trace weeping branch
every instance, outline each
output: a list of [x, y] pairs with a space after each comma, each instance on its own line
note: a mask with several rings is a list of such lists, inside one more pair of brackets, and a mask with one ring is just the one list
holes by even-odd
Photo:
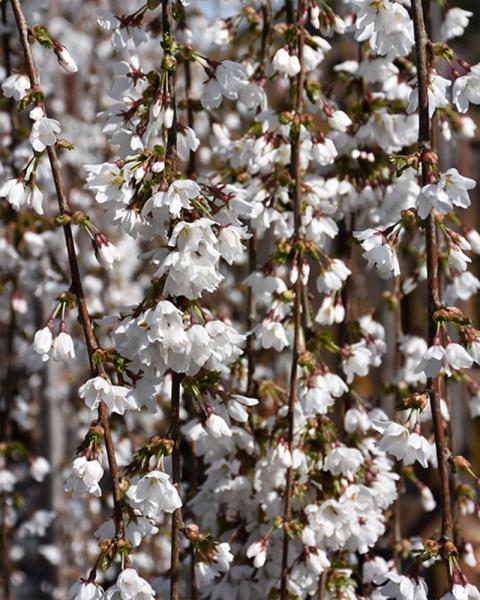
[[[422, 185], [430, 184], [432, 142], [428, 103], [429, 70], [428, 65], [428, 46], [429, 42], [426, 30], [422, 4], [421, 0], [412, 0], [412, 13], [414, 25], [418, 86], [419, 112], [419, 128], [418, 147], [420, 155], [422, 172]], [[449, 479], [447, 463], [448, 455], [448, 450], [445, 439], [444, 425], [440, 407], [440, 400], [437, 381], [428, 378], [427, 387], [431, 404], [440, 486], [440, 500], [442, 517], [441, 538], [443, 543], [450, 542], [453, 538], [453, 523]], [[432, 346], [436, 333], [436, 324], [434, 320], [434, 313], [440, 307], [439, 294], [437, 235], [435, 217], [432, 210], [425, 222], [428, 296], [428, 345]]]
[[[299, 258], [302, 240], [301, 223], [301, 202], [300, 129], [301, 125], [299, 119], [303, 106], [304, 68], [303, 48], [304, 44], [304, 1], [300, 0], [298, 7], [297, 22], [298, 31], [297, 38], [297, 47], [300, 69], [295, 82], [295, 100], [294, 107], [296, 120], [291, 125], [291, 159], [290, 172], [292, 179], [292, 194], [294, 217], [294, 234], [293, 245], [294, 261]], [[301, 263], [298, 259], [298, 274], [294, 286], [294, 302], [293, 311], [294, 333], [288, 404], [288, 426], [287, 441], [288, 449], [291, 456], [293, 451], [294, 425], [294, 414], [297, 395], [297, 376], [301, 337], [302, 323], [302, 288]], [[284, 504], [284, 533], [282, 553], [282, 563], [280, 593], [280, 600], [286, 600], [288, 596], [287, 584], [288, 576], [288, 559], [290, 532], [290, 524], [292, 516], [292, 505], [294, 472], [291, 465], [287, 471]], [[288, 0], [286, 5], [287, 11], [287, 19], [290, 26], [295, 24], [293, 6], [292, 1]]]
[[[100, 348], [94, 332], [83, 289], [78, 258], [75, 248], [72, 227], [67, 221], [63, 227], [70, 270], [71, 282], [71, 289], [76, 297], [79, 318], [83, 328], [86, 345], [89, 357], [92, 376], [100, 375], [108, 378], [103, 366], [95, 366], [93, 359], [95, 352]], [[122, 503], [122, 494], [120, 488], [120, 474], [116, 460], [110, 428], [108, 410], [104, 402], [100, 402], [98, 412], [99, 420], [103, 428], [106, 451], [113, 490], [115, 534], [118, 541], [124, 538], [124, 525]], [[10, 0], [13, 10], [30, 82], [33, 89], [40, 90], [38, 72], [28, 39], [28, 28], [23, 11], [20, 0]], [[62, 178], [60, 163], [54, 146], [48, 146], [47, 153], [55, 188], [60, 215], [67, 215], [71, 213]], [[46, 114], [45, 106], [43, 102], [40, 105]]]

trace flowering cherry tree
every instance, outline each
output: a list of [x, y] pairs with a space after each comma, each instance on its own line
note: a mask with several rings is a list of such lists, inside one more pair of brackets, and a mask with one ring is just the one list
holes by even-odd
[[466, 421], [480, 417], [480, 330], [476, 330], [474, 298], [480, 288], [475, 270], [480, 241], [471, 207], [476, 181], [460, 157], [475, 134], [476, 105], [480, 105], [480, 65], [467, 62], [476, 53], [456, 38], [468, 39], [474, 14], [449, 0], [245, 0], [223, 3], [168, 0], [41, 3], [36, 0], [2, 0], [0, 213], [2, 365], [0, 466], [1, 586], [4, 600], [53, 598], [77, 600], [223, 599], [478, 599], [478, 456], [462, 434]]

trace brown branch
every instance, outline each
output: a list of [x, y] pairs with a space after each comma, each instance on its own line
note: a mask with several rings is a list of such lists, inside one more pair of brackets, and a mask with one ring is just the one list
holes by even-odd
[[[293, 183], [294, 239], [294, 256], [298, 257], [299, 246], [302, 240], [301, 225], [301, 199], [300, 132], [301, 124], [299, 118], [303, 108], [304, 66], [304, 59], [303, 52], [305, 31], [304, 30], [304, 1], [300, 0], [298, 5], [297, 24], [298, 28], [297, 41], [298, 58], [300, 62], [300, 70], [296, 78], [295, 119], [291, 126], [291, 159], [290, 172]], [[294, 413], [297, 395], [297, 376], [302, 324], [302, 288], [301, 263], [299, 260], [298, 273], [294, 288], [294, 305], [293, 309], [294, 333], [288, 404], [288, 425], [287, 442], [290, 455], [293, 451], [294, 425]], [[290, 531], [290, 524], [292, 517], [292, 505], [294, 472], [291, 465], [287, 470], [284, 504], [284, 529], [280, 591], [280, 600], [286, 600], [288, 596], [287, 584], [288, 576], [288, 560]], [[293, 0], [287, 0], [286, 7], [288, 23], [294, 26]]]
[[[93, 361], [93, 355], [99, 347], [92, 325], [84, 293], [71, 225], [67, 222], [63, 227], [70, 270], [71, 280], [71, 287], [76, 297], [78, 312], [82, 325], [90, 363], [90, 368], [93, 376], [99, 374], [105, 377], [106, 373], [103, 367], [96, 368]], [[124, 526], [122, 504], [122, 497], [120, 489], [120, 476], [114, 450], [109, 423], [107, 406], [101, 401], [98, 412], [99, 418], [104, 430], [106, 451], [112, 483], [113, 492], [115, 532], [118, 539], [124, 539]], [[22, 8], [20, 0], [10, 0], [13, 10], [29, 78], [32, 88], [40, 89], [38, 72], [28, 39], [28, 28]], [[47, 151], [56, 192], [59, 211], [62, 216], [71, 213], [62, 178], [60, 163], [54, 146], [48, 146]], [[41, 103], [40, 105], [46, 113], [45, 104]]]
[[[414, 26], [418, 85], [419, 113], [419, 132], [418, 145], [421, 159], [422, 173], [422, 185], [430, 184], [430, 163], [427, 156], [431, 151], [431, 143], [430, 122], [428, 106], [428, 87], [429, 83], [428, 48], [429, 41], [427, 36], [421, 0], [412, 0], [412, 13]], [[440, 484], [440, 498], [442, 518], [441, 538], [443, 542], [453, 540], [453, 525], [448, 468], [447, 466], [448, 450], [445, 440], [444, 425], [440, 407], [440, 399], [436, 382], [428, 378], [427, 385], [431, 406]], [[433, 316], [439, 305], [438, 264], [438, 254], [435, 216], [432, 209], [426, 221], [426, 247], [428, 298], [428, 345], [432, 346], [436, 333], [436, 325]]]

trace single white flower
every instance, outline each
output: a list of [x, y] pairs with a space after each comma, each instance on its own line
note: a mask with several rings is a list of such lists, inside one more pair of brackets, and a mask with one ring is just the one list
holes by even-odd
[[374, 422], [374, 424], [382, 433], [382, 437], [377, 446], [382, 450], [391, 454], [406, 465], [413, 464], [416, 460], [426, 469], [428, 466], [428, 461], [431, 456], [431, 447], [426, 438], [416, 433], [410, 433], [406, 427], [395, 422]]
[[104, 593], [102, 588], [96, 584], [85, 581], [81, 581], [73, 584], [67, 593], [68, 600], [102, 600], [104, 597]]
[[314, 142], [312, 148], [312, 154], [315, 160], [322, 166], [326, 166], [332, 164], [337, 156], [337, 150], [333, 141], [326, 137], [322, 142]]
[[471, 11], [465, 10], [457, 7], [453, 7], [447, 11], [440, 29], [440, 38], [443, 42], [453, 38], [462, 36], [469, 23], [469, 19], [474, 15]]
[[354, 237], [361, 242], [362, 247], [365, 251], [362, 256], [368, 261], [369, 266], [375, 266], [383, 278], [387, 278], [393, 276], [398, 276], [400, 273], [400, 268], [398, 258], [393, 247], [381, 232], [371, 229], [354, 232]]
[[44, 110], [39, 105], [30, 112], [30, 118], [34, 121], [30, 136], [30, 141], [34, 150], [38, 152], [43, 152], [47, 146], [53, 146], [57, 140], [57, 136], [61, 131], [60, 123], [56, 120], [46, 116]]
[[[168, 206], [170, 213], [175, 217], [179, 217], [182, 209], [192, 209], [191, 200], [197, 198], [200, 193], [200, 187], [196, 182], [186, 179], [179, 179], [170, 185], [162, 200], [162, 204]], [[157, 194], [162, 194], [162, 192], [157, 192]]]
[[212, 436], [213, 438], [218, 439], [224, 436], [227, 437], [231, 437], [232, 433], [231, 429], [223, 418], [212, 411], [204, 423], [208, 431]]
[[48, 325], [42, 329], [37, 331], [35, 334], [32, 346], [34, 350], [38, 353], [42, 355], [43, 361], [48, 360], [48, 356], [52, 346], [53, 341], [53, 337], [51, 329]]
[[68, 479], [65, 486], [65, 491], [72, 494], [74, 498], [79, 498], [87, 492], [97, 497], [101, 497], [101, 489], [99, 484], [104, 472], [103, 468], [97, 460], [87, 460], [84, 455], [75, 459], [73, 463], [72, 473]]
[[432, 493], [429, 487], [425, 485], [421, 485], [420, 490], [420, 497], [422, 508], [427, 512], [433, 511], [436, 507], [436, 502]]
[[253, 543], [247, 548], [246, 553], [247, 558], [253, 559], [253, 566], [258, 569], [262, 567], [265, 564], [267, 556], [267, 541], [264, 537], [258, 541]]
[[230, 545], [227, 543], [221, 543], [215, 545], [215, 551], [211, 557], [211, 562], [206, 562], [204, 561], [195, 563], [195, 576], [198, 583], [201, 588], [210, 584], [215, 578], [229, 570], [231, 561], [233, 561], [234, 557], [230, 550]]
[[316, 282], [318, 292], [327, 293], [340, 290], [351, 273], [351, 272], [342, 260], [338, 259], [332, 259], [326, 268], [322, 270]]
[[110, 412], [115, 412], [119, 414], [124, 414], [125, 410], [139, 410], [135, 400], [131, 394], [131, 390], [122, 386], [113, 385], [102, 377], [98, 376], [89, 380], [79, 388], [78, 392], [80, 397], [85, 400], [86, 406], [92, 410], [97, 409], [101, 401], [105, 402]]
[[224, 60], [218, 64], [215, 70], [214, 76], [209, 78], [203, 90], [201, 97], [201, 103], [204, 108], [209, 109], [219, 108], [223, 98], [224, 97], [231, 100], [237, 100], [241, 89], [244, 85], [248, 84], [248, 80], [246, 72], [244, 68], [241, 64], [228, 60]]
[[389, 570], [387, 561], [383, 557], [377, 556], [371, 558], [367, 556], [367, 560], [363, 563], [362, 572], [362, 583], [372, 583], [376, 577], [383, 575]]
[[243, 423], [247, 422], [249, 414], [247, 410], [247, 407], [255, 406], [259, 403], [258, 399], [248, 397], [240, 395], [233, 395], [228, 402], [227, 410], [230, 416], [237, 421]]
[[72, 337], [66, 332], [62, 331], [58, 335], [53, 342], [53, 346], [52, 357], [58, 361], [62, 361], [75, 358], [75, 353], [73, 341]]
[[177, 132], [177, 153], [179, 157], [183, 160], [188, 161], [190, 154], [190, 152], [194, 152], [199, 148], [200, 142], [195, 132], [192, 128], [184, 126], [180, 128]]
[[34, 459], [30, 467], [30, 472], [32, 476], [36, 481], [40, 482], [44, 481], [45, 477], [50, 471], [50, 464], [46, 458], [39, 456]]
[[240, 260], [244, 253], [244, 247], [241, 240], [247, 237], [242, 228], [231, 225], [228, 226], [223, 227], [220, 232], [218, 238], [218, 244], [217, 248], [223, 259], [230, 265]]
[[286, 48], [281, 48], [274, 54], [272, 66], [274, 71], [278, 72], [286, 76], [295, 77], [300, 71], [300, 62], [298, 56], [294, 54], [290, 54]]
[[104, 234], [97, 233], [93, 240], [93, 244], [95, 255], [98, 261], [107, 271], [111, 271], [116, 262], [120, 262], [122, 258], [115, 245], [108, 240]]
[[375, 578], [376, 585], [383, 584], [379, 591], [382, 597], [397, 600], [428, 600], [428, 589], [425, 580], [421, 578], [412, 578], [401, 575], [395, 572], [389, 572]]
[[19, 101], [25, 96], [27, 91], [31, 86], [30, 80], [27, 75], [21, 74], [13, 74], [6, 78], [2, 84], [2, 90], [4, 95], [9, 98], [13, 97], [15, 101]]
[[126, 568], [120, 572], [115, 585], [107, 590], [106, 591], [104, 596], [105, 600], [153, 600], [155, 597], [155, 592], [148, 582], [146, 580], [139, 576], [135, 569], [131, 568]]
[[364, 342], [362, 341], [354, 344], [346, 348], [342, 361], [342, 368], [347, 377], [347, 383], [351, 383], [355, 375], [364, 376], [368, 374], [369, 368], [371, 363], [372, 355], [371, 351], [366, 347]]
[[13, 491], [15, 484], [17, 480], [14, 474], [10, 471], [4, 468], [0, 468], [0, 492], [5, 493], [9, 493]]
[[148, 473], [142, 477], [128, 489], [127, 495], [132, 505], [137, 508], [147, 517], [160, 517], [161, 511], [171, 513], [182, 506], [181, 500], [175, 487], [170, 481], [169, 475], [161, 471], [156, 470]]
[[331, 564], [327, 557], [327, 555], [324, 550], [316, 547], [305, 547], [305, 558], [306, 562], [307, 570], [317, 576], [321, 575], [325, 570], [329, 568]]
[[[449, 103], [447, 96], [447, 90], [451, 85], [451, 81], [439, 75], [435, 72], [432, 72], [429, 79], [428, 98], [429, 116], [432, 118], [436, 108], [444, 108], [448, 107]], [[416, 77], [411, 83], [414, 86], [410, 94], [408, 107], [407, 108], [407, 113], [412, 114], [418, 109], [418, 85]]]
[[337, 447], [332, 449], [325, 459], [322, 467], [324, 471], [329, 471], [333, 476], [340, 475], [351, 479], [355, 473], [359, 470], [364, 461], [362, 453], [357, 448]]
[[75, 62], [66, 47], [58, 42], [54, 43], [54, 44], [54, 51], [60, 66], [66, 73], [71, 74], [75, 73], [79, 70]]
[[346, 132], [348, 128], [352, 123], [351, 119], [350, 119], [346, 113], [340, 110], [336, 110], [327, 116], [328, 123], [332, 129], [342, 132]]
[[270, 319], [266, 319], [257, 326], [255, 331], [257, 340], [263, 348], [267, 349], [274, 348], [277, 352], [281, 352], [289, 343], [283, 325], [279, 322]]
[[460, 113], [464, 113], [467, 112], [470, 103], [477, 105], [480, 104], [480, 63], [471, 67], [467, 74], [457, 78], [453, 84], [452, 95], [453, 102]]

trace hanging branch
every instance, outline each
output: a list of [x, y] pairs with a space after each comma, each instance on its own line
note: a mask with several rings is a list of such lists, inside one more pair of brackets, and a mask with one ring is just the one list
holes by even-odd
[[[421, 0], [412, 0], [412, 12], [414, 25], [418, 86], [419, 110], [419, 128], [418, 147], [420, 155], [422, 174], [422, 186], [430, 183], [432, 155], [430, 121], [429, 117], [428, 96], [429, 75], [428, 68], [428, 40]], [[443, 419], [441, 414], [440, 401], [437, 382], [429, 378], [427, 382], [427, 388], [430, 399], [440, 482], [440, 496], [442, 519], [441, 538], [444, 544], [453, 540], [453, 524], [448, 470], [447, 466], [448, 450], [446, 445]], [[436, 333], [436, 324], [434, 318], [434, 313], [440, 306], [439, 298], [438, 269], [438, 257], [435, 216], [432, 209], [425, 222], [428, 296], [428, 345], [432, 346]]]
[[[99, 375], [108, 378], [103, 365], [96, 366], [94, 362], [94, 355], [100, 348], [94, 333], [83, 289], [78, 260], [75, 248], [73, 234], [70, 223], [66, 222], [63, 226], [70, 270], [71, 282], [71, 288], [76, 297], [79, 317], [82, 325], [90, 363], [90, 368], [93, 376]], [[120, 476], [112, 441], [107, 407], [103, 401], [99, 404], [98, 412], [99, 420], [103, 428], [106, 451], [112, 483], [113, 492], [115, 535], [117, 540], [122, 540], [124, 536], [124, 525], [122, 505], [122, 496], [120, 488]], [[32, 89], [40, 91], [40, 86], [37, 69], [28, 39], [28, 28], [20, 1], [16, 0], [11, 0], [12, 6]], [[47, 151], [56, 192], [60, 215], [69, 216], [71, 212], [63, 183], [60, 164], [54, 146], [48, 146]], [[46, 112], [44, 102], [40, 102], [39, 106]]]
[[[301, 124], [300, 117], [303, 106], [304, 66], [303, 48], [304, 44], [304, 1], [300, 0], [298, 7], [297, 20], [298, 25], [297, 44], [298, 56], [300, 63], [300, 70], [296, 78], [295, 115], [295, 120], [291, 125], [291, 159], [290, 172], [292, 179], [293, 194], [294, 230], [293, 248], [294, 260], [298, 260], [298, 273], [294, 286], [294, 305], [293, 309], [294, 333], [288, 404], [288, 426], [287, 441], [288, 449], [291, 456], [293, 451], [294, 423], [294, 415], [297, 393], [297, 375], [302, 323], [302, 287], [301, 262], [299, 258], [302, 243], [301, 216], [301, 202], [300, 131]], [[292, 516], [293, 481], [294, 475], [292, 465], [287, 470], [284, 504], [284, 535], [283, 539], [280, 599], [286, 600], [288, 595], [287, 587], [288, 571], [288, 557], [290, 533], [290, 523]], [[290, 26], [295, 26], [293, 3], [289, 0], [286, 5], [287, 19]]]
[[[167, 72], [167, 95], [169, 103], [173, 109], [173, 121], [171, 127], [167, 129], [166, 152], [166, 158], [173, 170], [176, 166], [177, 122], [177, 112], [175, 92], [175, 68], [176, 60], [172, 52], [173, 36], [173, 29], [172, 8], [170, 0], [162, 0], [162, 27], [163, 35], [162, 44], [164, 51], [164, 56], [162, 68]], [[169, 431], [169, 437], [173, 440], [172, 457], [172, 481], [180, 494], [181, 478], [180, 430], [180, 391], [183, 374], [172, 373], [171, 396], [171, 419]], [[180, 564], [180, 533], [182, 525], [182, 508], [178, 508], [172, 513], [171, 528], [171, 555], [170, 578], [170, 600], [179, 600]]]
[[[14, 347], [14, 338], [16, 325], [15, 312], [13, 305], [14, 296], [16, 288], [14, 281], [10, 301], [10, 311], [5, 352], [3, 359], [3, 366], [5, 377], [3, 384], [3, 400], [0, 410], [1, 433], [0, 442], [7, 445], [11, 439], [11, 415], [12, 383], [14, 375], [12, 371]], [[9, 552], [9, 531], [7, 510], [8, 506], [8, 494], [4, 491], [1, 495], [1, 513], [2, 511], [0, 538], [0, 552], [2, 567], [1, 573], [3, 596], [5, 600], [11, 600], [12, 596], [10, 579], [11, 571]], [[2, 2], [1, 9], [1, 20], [4, 31], [2, 33], [2, 49], [5, 73], [8, 78], [12, 70], [11, 61], [10, 33], [8, 29], [7, 8], [6, 2]], [[13, 99], [9, 99], [9, 114], [11, 129], [11, 147], [13, 147], [14, 113]], [[8, 449], [5, 454], [6, 458], [6, 466], [8, 463]]]
[[[189, 60], [184, 60], [184, 78], [186, 105], [187, 119], [188, 127], [194, 130], [194, 115], [193, 102], [191, 97], [192, 87], [191, 65]], [[189, 177], [194, 174], [196, 170], [196, 155], [194, 151], [190, 151], [186, 173]]]
[[[394, 504], [392, 517], [393, 523], [393, 530], [392, 534], [393, 544], [393, 557], [396, 567], [399, 568], [401, 563], [402, 526], [401, 502], [402, 494], [402, 490], [404, 483], [400, 471], [398, 461], [395, 465], [395, 470], [399, 476], [397, 483], [397, 497]], [[400, 351], [398, 340], [402, 339], [404, 334], [403, 327], [401, 301], [402, 297], [401, 282], [400, 277], [396, 276], [394, 282], [394, 286], [392, 295], [396, 340], [394, 352], [394, 365], [395, 373], [398, 373], [403, 365], [403, 357]], [[395, 391], [395, 404], [401, 400], [400, 390], [397, 384]]]
[[[13, 382], [15, 376], [13, 370], [14, 348], [14, 341], [16, 325], [15, 312], [13, 305], [15, 286], [12, 291], [10, 302], [10, 311], [6, 344], [5, 353], [3, 357], [3, 367], [5, 375], [3, 383], [3, 400], [0, 412], [1, 431], [0, 442], [6, 447], [5, 458], [5, 466], [8, 466], [8, 445], [11, 440], [12, 434], [11, 409], [11, 402], [13, 398]], [[10, 576], [11, 578], [11, 569], [9, 553], [9, 535], [8, 512], [8, 494], [5, 490], [1, 495], [1, 531], [0, 554], [2, 566], [1, 572], [3, 596], [4, 600], [12, 600]]]
[[[183, 67], [187, 124], [193, 131], [195, 122], [194, 102], [192, 98], [192, 73], [190, 60], [184, 60]], [[185, 458], [185, 462], [190, 465], [188, 476], [188, 484], [190, 490], [196, 491], [198, 486], [198, 475], [197, 471], [198, 461], [194, 451], [194, 442], [189, 444], [188, 454]], [[189, 550], [189, 596], [190, 600], [195, 600], [197, 597], [197, 584], [195, 574], [195, 549], [193, 545], [190, 545]], [[177, 532], [175, 552], [176, 571], [174, 579], [178, 580], [179, 574], [179, 531], [183, 523], [183, 516], [179, 508], [180, 520], [175, 520], [175, 524], [173, 527], [173, 520], [175, 517], [175, 512], [172, 516], [172, 536], [174, 528]], [[192, 177], [196, 171], [196, 153], [190, 149], [186, 173], [188, 177]], [[177, 452], [175, 455], [175, 464], [172, 469], [173, 480], [175, 484], [175, 477], [182, 478], [181, 465]], [[186, 407], [189, 415], [193, 414], [193, 409], [192, 400], [185, 396]], [[182, 30], [187, 28], [185, 8], [179, 26]], [[178, 438], [178, 424], [177, 426], [176, 440]], [[172, 556], [173, 554], [173, 543], [172, 545]], [[176, 451], [175, 444], [173, 450]], [[170, 26], [170, 22], [166, 25]], [[171, 575], [173, 578], [173, 571]]]
[[[255, 365], [255, 337], [253, 331], [256, 322], [257, 314], [256, 298], [251, 287], [249, 287], [247, 293], [247, 316], [246, 321], [248, 334], [245, 353], [247, 360], [247, 379], [246, 392], [247, 396], [251, 396], [255, 395], [255, 383], [254, 379]], [[258, 78], [263, 78], [268, 58], [268, 49], [270, 40], [272, 25], [272, 10], [270, 0], [265, 0], [262, 8], [263, 22], [259, 60], [257, 74]], [[253, 273], [257, 267], [257, 252], [258, 242], [256, 232], [252, 227], [251, 236], [248, 242], [248, 274]]]

